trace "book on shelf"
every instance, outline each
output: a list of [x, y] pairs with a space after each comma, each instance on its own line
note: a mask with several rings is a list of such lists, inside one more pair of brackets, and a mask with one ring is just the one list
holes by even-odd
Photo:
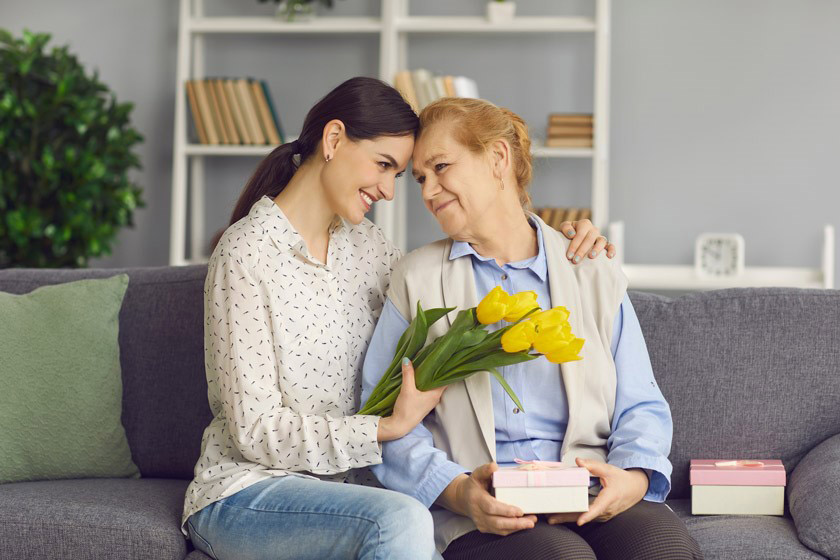
[[564, 208], [543, 207], [535, 209], [535, 213], [548, 225], [553, 228], [559, 230], [562, 223], [565, 221], [573, 222], [577, 220], [587, 219], [591, 219], [591, 211], [587, 208]]
[[555, 124], [560, 125], [583, 124], [587, 124], [592, 125], [593, 121], [593, 114], [575, 113], [551, 113], [549, 116], [549, 125]]
[[259, 121], [263, 132], [269, 143], [273, 145], [279, 145], [281, 141], [277, 128], [274, 124], [264, 92], [262, 84], [252, 79], [250, 83], [254, 102], [258, 111]]
[[284, 135], [265, 80], [248, 78], [224, 79], [215, 78], [209, 79], [187, 81], [185, 88], [193, 124], [200, 144], [257, 145], [278, 145], [284, 143]]
[[194, 115], [194, 119], [200, 119], [203, 124], [209, 144], [219, 144], [220, 140], [212, 115], [210, 103], [207, 94], [204, 81], [193, 81], [199, 108], [200, 110], [198, 115]]
[[579, 138], [571, 137], [573, 138], [565, 137], [550, 137], [546, 139], [546, 147], [569, 148], [584, 148], [593, 147], [593, 139], [590, 137]]
[[478, 89], [475, 80], [462, 76], [436, 76], [426, 69], [418, 69], [411, 71], [406, 70], [398, 72], [394, 78], [394, 86], [414, 109], [419, 112], [427, 105], [436, 100], [443, 97], [457, 97], [478, 98]]
[[593, 130], [591, 126], [575, 126], [553, 125], [549, 125], [548, 130], [548, 137], [593, 137]]
[[205, 128], [202, 120], [195, 89], [195, 84], [191, 81], [187, 81], [186, 85], [189, 103], [195, 129], [196, 129], [197, 135], [201, 144], [209, 144], [209, 142]]
[[232, 80], [222, 80], [226, 98], [231, 108], [234, 124], [238, 134], [243, 144], [247, 145], [251, 145], [255, 143], [249, 134], [243, 110], [238, 102], [238, 100]]
[[221, 120], [227, 135], [230, 144], [241, 144], [239, 136], [234, 124], [231, 110], [221, 79], [209, 80], [213, 88], [221, 110], [220, 112]]
[[248, 80], [244, 78], [236, 79], [234, 84], [237, 97], [245, 115], [246, 125], [254, 144], [263, 145], [267, 142], [262, 132], [258, 119], [254, 102], [252, 98], [251, 91]]
[[210, 105], [211, 116], [213, 120], [215, 128], [219, 136], [221, 144], [230, 144], [231, 142], [223, 121], [221, 111], [221, 106], [216, 94], [216, 92], [212, 80], [206, 80], [204, 85]]

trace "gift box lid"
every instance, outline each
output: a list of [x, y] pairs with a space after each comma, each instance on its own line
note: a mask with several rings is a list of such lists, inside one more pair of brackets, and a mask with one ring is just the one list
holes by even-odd
[[586, 468], [568, 465], [559, 462], [541, 461], [524, 461], [516, 459], [520, 466], [501, 468], [493, 473], [493, 487], [540, 487], [589, 486], [590, 473]]
[[690, 485], [697, 485], [762, 486], [786, 486], [786, 475], [784, 466], [780, 460], [691, 460], [690, 469]]

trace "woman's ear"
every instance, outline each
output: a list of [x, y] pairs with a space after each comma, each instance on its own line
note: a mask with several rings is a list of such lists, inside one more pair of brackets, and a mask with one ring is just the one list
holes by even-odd
[[331, 160], [334, 156], [336, 151], [345, 138], [345, 125], [341, 120], [333, 119], [326, 124], [323, 130], [322, 137], [322, 148], [325, 161]]
[[511, 152], [510, 147], [506, 141], [502, 139], [499, 139], [492, 143], [490, 147], [490, 151], [491, 163], [493, 167], [494, 173], [498, 179], [504, 178], [507, 174], [507, 172], [511, 165]]

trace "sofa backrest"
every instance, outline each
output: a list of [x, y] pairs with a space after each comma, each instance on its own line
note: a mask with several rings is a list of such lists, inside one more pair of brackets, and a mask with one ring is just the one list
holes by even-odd
[[202, 432], [212, 418], [208, 403], [203, 354], [203, 287], [207, 266], [120, 269], [10, 269], [0, 271], [0, 291], [19, 294], [29, 292], [42, 285], [57, 284], [87, 278], [100, 278], [126, 272], [130, 278], [120, 315], [119, 339], [123, 382], [123, 422], [134, 460], [144, 477], [180, 478], [190, 479], [199, 454]]
[[[630, 297], [642, 326], [656, 379], [672, 410], [674, 435], [670, 458], [674, 467], [671, 498], [689, 497], [688, 466], [690, 458], [781, 458], [790, 472], [807, 451], [831, 435], [840, 433], [840, 291], [763, 288], [702, 292], [674, 298], [630, 291]], [[123, 421], [135, 461], [145, 477], [191, 478], [199, 453], [202, 433], [210, 420], [203, 356], [203, 285], [207, 266], [122, 269], [54, 270], [11, 269], [0, 271], [0, 291], [23, 294], [43, 285], [128, 273], [130, 280], [120, 317], [120, 347], [124, 390]]]
[[630, 297], [641, 324], [657, 381], [672, 410], [674, 434], [670, 458], [674, 468], [670, 498], [689, 498], [688, 466], [691, 459], [782, 459], [789, 474], [803, 456], [818, 443], [840, 431], [840, 291], [775, 288], [754, 288], [711, 291], [672, 298], [630, 291]]

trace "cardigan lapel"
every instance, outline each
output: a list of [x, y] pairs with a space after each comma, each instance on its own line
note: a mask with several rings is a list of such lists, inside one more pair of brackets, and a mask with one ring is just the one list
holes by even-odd
[[[577, 279], [565, 254], [566, 248], [559, 238], [560, 234], [555, 230], [547, 225], [539, 217], [534, 216], [542, 230], [549, 275], [549, 286], [552, 306], [565, 306], [569, 312], [569, 321], [575, 336], [582, 336], [583, 331], [581, 298]], [[568, 403], [569, 413], [567, 427], [561, 450], [561, 460], [565, 458], [569, 445], [578, 440], [580, 430], [586, 427], [579, 426], [579, 405], [582, 400], [586, 373], [585, 358], [584, 360], [564, 363], [560, 365]], [[585, 356], [586, 344], [581, 352]], [[571, 463], [575, 462], [572, 456]]]
[[[467, 258], [458, 258], [451, 261], [449, 257], [453, 243], [450, 238], [443, 253], [442, 272], [441, 277], [445, 306], [458, 308], [447, 314], [447, 320], [450, 326], [458, 311], [477, 306], [479, 302], [477, 297], [471, 259]], [[493, 411], [492, 396], [489, 372], [479, 372], [465, 380], [466, 387], [474, 413], [478, 421], [490, 457], [495, 461], [496, 456], [495, 429]]]

